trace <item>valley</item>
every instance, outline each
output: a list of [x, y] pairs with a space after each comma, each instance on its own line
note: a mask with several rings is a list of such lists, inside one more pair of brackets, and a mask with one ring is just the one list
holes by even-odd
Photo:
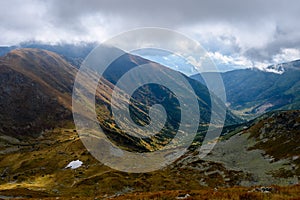
[[[200, 109], [200, 121], [197, 135], [188, 152], [179, 158], [172, 164], [156, 171], [145, 173], [126, 173], [109, 168], [93, 157], [85, 147], [80, 139], [72, 118], [72, 92], [75, 76], [78, 68], [69, 61], [73, 58], [80, 60], [76, 55], [68, 56], [41, 49], [24, 48], [13, 50], [0, 58], [0, 92], [1, 96], [0, 103], [0, 198], [14, 197], [40, 199], [71, 199], [75, 198], [86, 199], [173, 199], [190, 194], [185, 199], [295, 199], [299, 198], [300, 158], [299, 146], [300, 138], [300, 125], [298, 97], [299, 85], [298, 67], [299, 62], [292, 62], [281, 75], [251, 70], [234, 71], [223, 74], [225, 87], [230, 87], [227, 96], [230, 104], [221, 137], [213, 150], [203, 159], [199, 158], [199, 149], [209, 122], [211, 102], [207, 88], [198, 81], [185, 76], [197, 95]], [[126, 53], [112, 64], [97, 88], [96, 99], [97, 118], [107, 137], [121, 148], [135, 152], [152, 152], [162, 148], [172, 138], [178, 127], [180, 110], [173, 94], [164, 87], [153, 85], [141, 87], [134, 97], [132, 107], [133, 119], [140, 124], [147, 124], [148, 119], [149, 106], [158, 103], [163, 104], [171, 114], [167, 121], [165, 131], [152, 137], [140, 139], [124, 133], [115, 123], [111, 113], [110, 100], [117, 80], [128, 71], [141, 64], [150, 63], [163, 73], [171, 69], [163, 70], [164, 66], [146, 59]], [[261, 77], [265, 82], [258, 91], [249, 88], [247, 95], [243, 90], [253, 82], [259, 82]], [[66, 166], [73, 161], [79, 161], [83, 164], [73, 169]], [[271, 187], [271, 191], [267, 193], [254, 190], [261, 187]], [[224, 104], [221, 100], [217, 100], [220, 107]], [[241, 113], [244, 108], [249, 113]], [[254, 84], [252, 88], [260, 88]], [[90, 92], [88, 87], [85, 91]]]

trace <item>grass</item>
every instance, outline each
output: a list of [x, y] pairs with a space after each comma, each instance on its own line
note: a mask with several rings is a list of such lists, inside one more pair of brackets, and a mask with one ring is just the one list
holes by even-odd
[[[20, 143], [17, 151], [0, 154], [0, 195], [7, 196], [13, 196], [31, 198], [39, 198], [54, 199], [59, 196], [62, 199], [70, 199], [74, 198], [87, 199], [92, 199], [96, 198], [101, 199], [111, 197], [118, 199], [173, 199], [182, 194], [188, 194], [192, 196], [188, 199], [299, 199], [300, 190], [299, 185], [286, 187], [273, 186], [274, 190], [270, 193], [250, 192], [254, 187], [236, 187], [243, 179], [247, 179], [247, 175], [242, 171], [234, 170], [230, 170], [220, 163], [196, 159], [197, 155], [195, 151], [192, 155], [187, 155], [166, 168], [154, 172], [138, 174], [121, 172], [108, 168], [92, 157], [82, 144], [72, 124], [68, 124], [67, 128], [58, 128], [44, 132], [42, 136], [38, 138]], [[75, 170], [65, 169], [65, 167], [70, 161], [79, 159], [83, 162], [83, 166]], [[280, 176], [287, 173], [283, 170], [273, 171], [273, 175]], [[263, 124], [258, 123], [257, 127], [247, 129], [247, 131], [252, 130], [260, 131], [260, 128]], [[218, 185], [218, 190], [212, 189]], [[13, 146], [18, 144], [11, 144], [8, 146]]]
[[[53, 130], [45, 132], [43, 136], [27, 144], [22, 144], [17, 151], [0, 155], [0, 195], [9, 196], [38, 197], [51, 197], [55, 196], [64, 197], [78, 197], [83, 198], [87, 197], [108, 196], [134, 192], [151, 192], [167, 190], [181, 190], [182, 188], [194, 190], [202, 189], [204, 186], [198, 180], [204, 180], [208, 185], [212, 186], [217, 184], [226, 185], [222, 177], [215, 176], [219, 174], [210, 174], [206, 175], [198, 169], [203, 167], [204, 163], [194, 163], [192, 168], [178, 163], [163, 169], [153, 172], [138, 174], [121, 172], [108, 168], [92, 157], [85, 148], [78, 137], [74, 129], [69, 129], [57, 128]], [[211, 172], [217, 170], [221, 170], [227, 176], [236, 172], [227, 171], [222, 165], [215, 163], [206, 163], [207, 172]], [[83, 166], [75, 170], [64, 169], [70, 161], [78, 159], [83, 162]], [[234, 185], [234, 181], [230, 184]]]
[[281, 187], [277, 186], [271, 186], [272, 191], [268, 193], [261, 192], [259, 191], [255, 191], [255, 187], [250, 188], [246, 187], [214, 188], [205, 188], [197, 190], [167, 190], [152, 192], [131, 192], [127, 194], [123, 194], [109, 195], [107, 194], [99, 196], [87, 197], [75, 195], [73, 196], [64, 196], [56, 197], [58, 196], [47, 197], [43, 192], [39, 192], [44, 195], [37, 196], [38, 194], [29, 190], [24, 190], [20, 189], [16, 190], [16, 191], [20, 198], [26, 191], [30, 197], [19, 199], [28, 199], [35, 200], [40, 199], [47, 200], [62, 199], [60, 200], [79, 199], [77, 198], [89, 200], [93, 199], [103, 199], [126, 200], [135, 199], [142, 200], [173, 200], [181, 196], [190, 195], [186, 199], [190, 200], [194, 199], [201, 200], [207, 200], [211, 199], [218, 200], [276, 200], [296, 200], [300, 198], [300, 185], [296, 185], [292, 186]]
[[[252, 138], [256, 138], [257, 142], [254, 146], [248, 149], [260, 149], [264, 150], [266, 154], [273, 156], [276, 160], [287, 158], [294, 156], [300, 156], [300, 149], [298, 148], [300, 140], [300, 129], [296, 127], [296, 123], [300, 123], [299, 111], [282, 111], [273, 114], [269, 117], [260, 121], [254, 125], [249, 129], [251, 139]], [[260, 139], [263, 138], [264, 140]]]
[[151, 199], [155, 199], [159, 200], [162, 199], [166, 200], [170, 199], [175, 199], [179, 196], [183, 196], [188, 193], [191, 196], [185, 199], [197, 199], [201, 200], [201, 199], [205, 200], [209, 199], [220, 200], [265, 200], [273, 199], [276, 200], [291, 199], [295, 199], [295, 200], [300, 198], [300, 184], [295, 186], [287, 187], [283, 187], [273, 186], [272, 189], [273, 191], [269, 193], [256, 192], [252, 191], [254, 188], [241, 187], [221, 188], [216, 189], [210, 188], [199, 190], [180, 190], [153, 192], [145, 192], [135, 193], [124, 195], [119, 196], [112, 199], [122, 200], [129, 199], [145, 199], [143, 200]]

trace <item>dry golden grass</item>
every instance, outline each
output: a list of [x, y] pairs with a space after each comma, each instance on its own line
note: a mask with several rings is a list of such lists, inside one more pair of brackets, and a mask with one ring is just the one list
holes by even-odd
[[38, 194], [28, 190], [15, 190], [20, 196], [26, 192], [30, 194], [31, 198], [20, 198], [23, 199], [28, 199], [35, 200], [39, 199], [48, 200], [54, 200], [59, 199], [63, 200], [76, 199], [82, 199], [86, 200], [95, 199], [103, 199], [126, 200], [151, 200], [171, 200], [178, 199], [179, 196], [184, 196], [189, 193], [189, 197], [183, 199], [192, 200], [211, 200], [209, 199], [218, 200], [288, 200], [296, 200], [300, 199], [300, 185], [296, 185], [294, 186], [285, 186], [287, 187], [272, 186], [273, 191], [269, 193], [255, 192], [250, 191], [254, 188], [240, 187], [223, 188], [215, 189], [209, 188], [198, 190], [169, 190], [153, 192], [137, 192], [119, 196], [113, 195], [104, 195], [91, 197], [79, 196], [60, 196], [44, 197], [42, 191], [40, 197]]
[[[197, 169], [193, 169], [205, 164], [204, 161], [199, 160], [191, 163], [186, 168], [180, 165], [175, 167], [170, 167], [150, 173], [138, 174], [132, 174], [116, 171], [105, 166], [91, 156], [81, 142], [70, 123], [69, 129], [58, 128], [47, 132], [40, 138], [35, 141], [30, 141], [29, 145], [21, 145], [18, 151], [0, 155], [0, 173], [2, 174], [8, 167], [7, 174], [0, 179], [0, 195], [17, 197], [54, 199], [58, 197], [61, 199], [92, 199], [96, 198], [101, 199], [108, 198], [121, 199], [174, 199], [181, 194], [187, 194], [192, 195], [187, 199], [296, 199], [300, 199], [300, 186], [283, 187], [275, 186], [271, 193], [249, 192], [253, 188], [241, 187], [227, 187], [220, 188], [216, 191], [212, 188], [216, 185], [225, 186], [226, 184], [233, 185], [235, 180], [231, 178], [232, 183], [225, 183], [218, 173], [206, 176]], [[232, 177], [241, 178], [242, 175], [234, 171], [227, 171], [222, 165], [215, 163], [208, 163], [209, 171], [213, 171], [217, 170], [226, 173], [228, 177]], [[65, 169], [65, 167], [70, 161], [79, 159], [83, 162], [83, 166], [75, 170]], [[211, 187], [205, 187], [198, 182], [202, 179]]]
[[252, 188], [242, 187], [220, 188], [216, 190], [211, 188], [199, 190], [162, 191], [158, 192], [143, 192], [124, 195], [112, 198], [118, 200], [137, 199], [142, 200], [155, 199], [159, 200], [162, 199], [166, 200], [170, 199], [176, 199], [179, 195], [183, 196], [187, 194], [191, 195], [186, 199], [190, 200], [195, 199], [203, 200], [207, 199], [222, 200], [267, 200], [271, 199], [278, 200], [283, 200], [288, 199], [292, 200], [300, 199], [300, 185], [294, 185], [296, 186], [285, 187], [273, 186], [273, 191], [269, 193], [255, 192], [251, 192]]

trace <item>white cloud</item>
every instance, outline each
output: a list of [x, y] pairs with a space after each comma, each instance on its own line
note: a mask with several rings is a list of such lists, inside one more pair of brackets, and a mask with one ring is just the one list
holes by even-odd
[[253, 67], [253, 63], [248, 59], [245, 57], [241, 55], [224, 55], [219, 52], [208, 52], [209, 57], [218, 65], [227, 65], [234, 68], [246, 68]]
[[230, 64], [234, 63], [235, 60], [230, 56], [223, 55], [219, 52], [208, 52], [208, 54], [212, 59], [222, 63], [225, 64]]
[[289, 48], [284, 48], [286, 49], [282, 49], [280, 53], [273, 56], [273, 59], [274, 63], [281, 63], [294, 60], [300, 59], [300, 51], [299, 49]]
[[[28, 40], [34, 40], [53, 43], [64, 42], [76, 43], [82, 41], [102, 41], [110, 37], [133, 28], [149, 26], [169, 28], [186, 34], [198, 41], [203, 45], [217, 63], [234, 66], [263, 68], [270, 64], [289, 61], [300, 58], [300, 25], [299, 21], [300, 15], [299, 9], [300, 1], [292, 0], [288, 2], [276, 0], [258, 1], [260, 0], [246, 1], [235, 0], [227, 1], [218, 1], [214, 0], [206, 1], [188, 0], [184, 2], [168, 0], [162, 1], [150, 1], [130, 0], [125, 3], [115, 0], [108, 1], [98, 0], [85, 1], [81, 0], [54, 0], [50, 1], [38, 0], [11, 0], [9, 1], [0, 1], [0, 45], [11, 45]], [[201, 66], [201, 60], [189, 58], [195, 66]], [[187, 44], [178, 42], [182, 49], [191, 50]], [[159, 41], [165, 44], [169, 41]]]
[[270, 63], [262, 62], [253, 62], [253, 65], [250, 67], [255, 68], [256, 68], [263, 71], [270, 65]]

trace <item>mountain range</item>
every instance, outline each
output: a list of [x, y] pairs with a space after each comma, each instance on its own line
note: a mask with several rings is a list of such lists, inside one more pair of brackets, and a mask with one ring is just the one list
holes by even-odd
[[[20, 139], [24, 136], [39, 136], [43, 130], [53, 128], [67, 124], [72, 123], [71, 102], [74, 80], [78, 69], [66, 61], [59, 55], [47, 50], [24, 48], [22, 49], [15, 49], [1, 58], [2, 81], [1, 84], [2, 99], [0, 105], [4, 109], [0, 116], [2, 125], [1, 134], [12, 135]], [[143, 141], [137, 138], [124, 134], [112, 119], [110, 104], [111, 95], [117, 81], [126, 72], [139, 65], [147, 63], [156, 67], [162, 74], [172, 70], [161, 65], [131, 54], [126, 53], [112, 63], [105, 72], [102, 84], [98, 84], [98, 92], [96, 96], [98, 119], [110, 138], [123, 145], [128, 144], [130, 148], [133, 148], [139, 151], [148, 151], [159, 147], [168, 138], [173, 138], [172, 134], [178, 129], [180, 121], [180, 110], [178, 102], [175, 97], [170, 91], [159, 85], [149, 85], [141, 87], [134, 97], [131, 111], [132, 115], [136, 122], [143, 124], [150, 122], [147, 116], [149, 106], [159, 103], [163, 104], [168, 112], [169, 116], [166, 124], [167, 132], [155, 135], [153, 138], [148, 138]], [[210, 120], [210, 110], [211, 100], [207, 88], [198, 82], [183, 75], [191, 85], [198, 97], [198, 101], [200, 110], [200, 118], [199, 130], [203, 132]], [[239, 119], [228, 111], [226, 123], [231, 124], [237, 123]], [[144, 143], [153, 144], [145, 148]], [[221, 105], [221, 100], [216, 104]], [[172, 81], [172, 77], [167, 75]]]
[[[0, 48], [3, 53], [0, 59], [0, 176], [0, 198], [19, 197], [28, 198], [32, 197], [39, 198], [43, 197], [54, 198], [58, 197], [73, 198], [103, 198], [138, 199], [164, 198], [169, 199], [179, 198], [182, 193], [190, 195], [190, 199], [201, 199], [204, 191], [210, 191], [206, 195], [213, 199], [218, 194], [224, 199], [255, 199], [266, 196], [248, 191], [255, 190], [258, 185], [271, 186], [269, 198], [278, 197], [283, 198], [300, 197], [296, 195], [300, 188], [288, 190], [283, 187], [271, 185], [296, 185], [300, 176], [299, 127], [300, 122], [299, 115], [299, 61], [269, 67], [267, 71], [277, 71], [275, 73], [251, 69], [244, 69], [221, 73], [226, 90], [228, 110], [225, 125], [218, 143], [206, 158], [200, 159], [198, 147], [201, 143], [211, 116], [211, 99], [209, 91], [200, 75], [195, 75], [191, 77], [183, 76], [191, 85], [196, 95], [200, 109], [200, 122], [196, 139], [187, 153], [165, 168], [150, 173], [127, 173], [114, 170], [97, 161], [86, 149], [79, 138], [72, 118], [72, 96], [74, 80], [80, 64], [94, 44], [82, 46], [83, 50], [74, 46], [56, 46], [35, 44], [34, 48]], [[142, 64], [150, 64], [167, 76], [170, 69], [158, 63], [125, 52], [122, 56], [110, 64], [99, 84], [95, 98], [97, 118], [107, 137], [121, 148], [136, 152], [151, 152], [161, 148], [173, 138], [180, 122], [180, 109], [175, 95], [168, 89], [159, 85], [152, 84], [141, 87], [132, 97], [130, 110], [132, 119], [137, 123], [143, 125], [149, 123], [149, 107], [160, 102], [169, 114], [163, 131], [151, 137], [137, 138], [124, 133], [116, 124], [112, 115], [110, 104], [112, 90], [118, 90], [116, 83], [125, 73]], [[76, 169], [66, 168], [71, 162], [80, 160], [83, 164]], [[216, 97], [217, 104], [221, 107], [225, 104]], [[217, 187], [225, 187], [224, 191], [218, 192]], [[214, 72], [206, 76], [214, 76]], [[236, 185], [241, 188], [235, 190]], [[232, 191], [226, 188], [233, 187]]]

